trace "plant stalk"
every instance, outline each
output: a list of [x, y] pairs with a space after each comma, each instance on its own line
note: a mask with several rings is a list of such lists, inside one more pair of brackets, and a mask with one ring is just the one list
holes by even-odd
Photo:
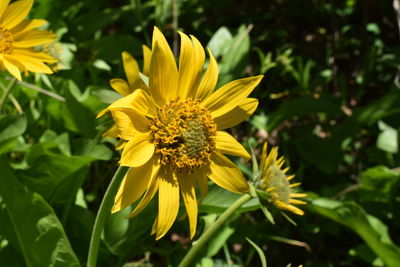
[[189, 251], [185, 256], [179, 266], [182, 267], [193, 266], [192, 262], [196, 259], [211, 237], [215, 235], [220, 228], [230, 219], [232, 214], [246, 202], [251, 199], [251, 194], [245, 194], [234, 203], [233, 205], [223, 212], [213, 225], [210, 226], [205, 232], [192, 247]]
[[5, 89], [0, 100], [0, 111], [2, 110], [6, 100], [8, 97], [16, 81], [16, 79], [14, 78], [12, 78]]
[[120, 166], [115, 173], [108, 187], [100, 205], [96, 218], [90, 242], [88, 257], [87, 262], [87, 267], [96, 267], [98, 253], [100, 242], [101, 235], [104, 225], [106, 219], [109, 214], [112, 207], [114, 198], [116, 194], [120, 184], [123, 178], [127, 172], [129, 168], [127, 167]]

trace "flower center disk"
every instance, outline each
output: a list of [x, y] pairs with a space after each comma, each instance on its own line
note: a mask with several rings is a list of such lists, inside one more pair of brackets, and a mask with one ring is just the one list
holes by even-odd
[[209, 163], [211, 156], [215, 149], [216, 125], [207, 109], [201, 107], [198, 101], [189, 98], [184, 100], [177, 99], [169, 102], [158, 110], [158, 117], [152, 121], [151, 129], [153, 140], [156, 150], [155, 152], [161, 154], [161, 164], [170, 166], [174, 170], [189, 173], [193, 172], [195, 168], [201, 167]]
[[13, 47], [13, 42], [14, 40], [12, 35], [8, 30], [3, 28], [4, 27], [0, 27], [0, 53], [3, 54], [8, 54], [12, 53]]

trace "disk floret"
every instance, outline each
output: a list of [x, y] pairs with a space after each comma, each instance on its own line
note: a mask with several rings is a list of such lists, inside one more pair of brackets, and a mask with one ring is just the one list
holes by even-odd
[[155, 148], [155, 152], [161, 154], [161, 164], [170, 166], [174, 170], [189, 173], [193, 172], [195, 168], [201, 167], [209, 163], [211, 156], [215, 149], [216, 125], [207, 109], [200, 106], [199, 101], [189, 98], [182, 100], [173, 100], [158, 109], [158, 118], [152, 120], [151, 131]]
[[13, 41], [14, 43], [13, 35], [6, 29], [2, 27], [0, 27], [0, 54], [11, 54], [13, 50]]

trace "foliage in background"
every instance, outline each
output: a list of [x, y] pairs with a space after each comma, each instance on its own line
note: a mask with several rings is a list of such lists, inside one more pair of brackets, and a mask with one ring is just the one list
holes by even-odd
[[[252, 95], [261, 101], [257, 113], [230, 133], [259, 156], [262, 142], [277, 145], [312, 202], [305, 210], [305, 216], [287, 218], [277, 210], [272, 210], [276, 224], [269, 223], [262, 211], [255, 211], [259, 204], [255, 201], [246, 203], [209, 244], [197, 266], [260, 266], [259, 249], [265, 253], [269, 266], [299, 266], [395, 266], [400, 254], [400, 178], [398, 145], [400, 91], [398, 87], [399, 37], [395, 12], [390, 1], [303, 1], [299, 0], [253, 1], [215, 1], [184, 0], [176, 2], [178, 13], [178, 28], [188, 34], [192, 33], [212, 50], [218, 61], [220, 72], [219, 86], [231, 80], [263, 73], [266, 77]], [[120, 52], [127, 51], [141, 61], [141, 43], [149, 44], [153, 25], [157, 25], [173, 44], [174, 40], [172, 1], [36, 0], [31, 13], [31, 18], [45, 18], [60, 39], [48, 50], [61, 60], [55, 68], [60, 70], [52, 76], [34, 75], [15, 85], [0, 116], [0, 266], [40, 266], [53, 263], [57, 266], [84, 266], [95, 215], [105, 190], [116, 168], [119, 155], [114, 150], [115, 140], [101, 137], [111, 124], [111, 120], [95, 121], [96, 114], [119, 96], [111, 90], [108, 83], [111, 78], [124, 77]], [[126, 221], [127, 210], [110, 216], [107, 221], [99, 258], [99, 266], [121, 266], [127, 262], [132, 264], [150, 262], [155, 266], [177, 266], [190, 245], [187, 220], [177, 222], [166, 237], [157, 242], [149, 235], [154, 217], [150, 207], [139, 217]], [[199, 208], [201, 215], [196, 238], [215, 221], [217, 216], [238, 199], [237, 195], [211, 185], [210, 191]], [[251, 176], [251, 166], [238, 160], [244, 174]], [[3, 90], [9, 81], [6, 73], [2, 73], [0, 80]]]

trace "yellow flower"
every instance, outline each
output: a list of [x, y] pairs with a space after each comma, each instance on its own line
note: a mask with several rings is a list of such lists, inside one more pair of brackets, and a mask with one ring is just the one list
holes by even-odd
[[49, 74], [53, 71], [42, 62], [57, 62], [54, 58], [44, 53], [34, 51], [32, 47], [45, 44], [51, 42], [56, 36], [49, 32], [35, 29], [45, 24], [47, 21], [39, 19], [23, 20], [28, 14], [33, 4], [33, 0], [20, 0], [9, 4], [10, 0], [0, 0], [0, 69], [5, 69], [17, 79], [21, 80], [20, 70], [26, 73], [29, 71], [40, 73], [45, 73]]
[[278, 147], [273, 147], [269, 153], [269, 155], [267, 151], [267, 144], [265, 143], [263, 148], [261, 162], [262, 177], [261, 180], [262, 184], [261, 186], [265, 191], [269, 192], [272, 197], [272, 203], [278, 208], [290, 211], [298, 215], [303, 215], [304, 213], [302, 210], [292, 204], [304, 205], [308, 203], [295, 198], [307, 197], [307, 194], [294, 192], [292, 188], [300, 185], [300, 183], [296, 183], [290, 184], [289, 181], [293, 179], [296, 175], [287, 176], [286, 174], [289, 168], [282, 169], [284, 162], [284, 157], [280, 157], [278, 160]]
[[[132, 93], [135, 89], [144, 88], [148, 88], [139, 77], [139, 67], [136, 61], [128, 52], [124, 51], [122, 54], [122, 58], [125, 75], [128, 77], [128, 81], [119, 78], [115, 78], [110, 81], [110, 86], [118, 93], [123, 96], [127, 96]], [[148, 76], [149, 69], [151, 56], [151, 49], [144, 45], [142, 47], [144, 56], [143, 73], [144, 75]], [[116, 124], [113, 124], [112, 127], [103, 134], [105, 137], [114, 138], [118, 138], [118, 132]], [[116, 146], [117, 150], [121, 149], [126, 142], [122, 139]]]
[[140, 80], [138, 64], [125, 53], [124, 65], [128, 83], [122, 80], [112, 80], [112, 87], [126, 96], [116, 101], [100, 113], [98, 117], [110, 111], [116, 124], [117, 134], [123, 142], [119, 148], [123, 150], [120, 165], [132, 167], [121, 184], [111, 212], [116, 212], [128, 206], [143, 195], [139, 204], [128, 217], [133, 217], [145, 208], [158, 191], [158, 216], [153, 225], [152, 233], [156, 233], [156, 239], [163, 237], [170, 228], [177, 217], [181, 195], [188, 215], [190, 228], [190, 238], [194, 236], [196, 230], [198, 209], [196, 198], [195, 186], [198, 186], [203, 196], [207, 193], [208, 182], [207, 177], [219, 186], [236, 193], [244, 193], [249, 191], [248, 184], [240, 171], [223, 153], [248, 159], [250, 155], [232, 136], [223, 130], [239, 123], [248, 118], [255, 110], [258, 104], [257, 99], [247, 97], [259, 83], [263, 76], [245, 78], [231, 82], [214, 91], [218, 76], [218, 64], [209, 50], [210, 62], [203, 76], [203, 67], [205, 60], [205, 52], [199, 41], [194, 37], [180, 33], [181, 45], [178, 68], [171, 50], [163, 35], [158, 29], [154, 27], [152, 49], [145, 53], [144, 73], [148, 75], [148, 87]]

